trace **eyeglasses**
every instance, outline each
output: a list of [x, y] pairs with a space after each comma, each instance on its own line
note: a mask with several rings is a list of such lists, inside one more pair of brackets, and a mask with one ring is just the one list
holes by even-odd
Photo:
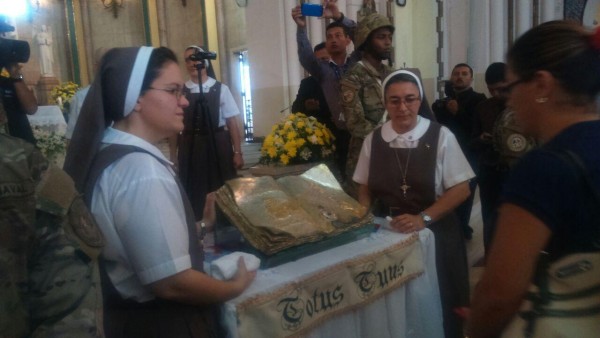
[[405, 99], [400, 98], [396, 98], [396, 97], [389, 99], [388, 104], [393, 106], [395, 107], [399, 107], [403, 104], [403, 102], [406, 107], [410, 108], [417, 104], [421, 99], [420, 97], [416, 97], [411, 96], [407, 97], [403, 98]]
[[507, 85], [497, 89], [501, 94], [506, 95], [510, 95], [512, 92], [515, 86], [519, 85], [519, 84], [527, 82], [529, 80], [522, 79], [518, 79], [520, 80], [516, 80], [508, 84]]
[[185, 95], [185, 87], [167, 88], [156, 88], [150, 87], [149, 90], [158, 90], [166, 92], [174, 96], [178, 100], [183, 96]]

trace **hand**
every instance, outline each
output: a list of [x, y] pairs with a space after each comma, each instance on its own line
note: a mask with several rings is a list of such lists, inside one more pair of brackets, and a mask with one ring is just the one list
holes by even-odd
[[459, 108], [458, 103], [455, 99], [450, 99], [452, 100], [448, 100], [446, 104], [446, 109], [447, 107], [448, 111], [454, 115], [457, 113]]
[[20, 76], [21, 74], [22, 65], [18, 63], [10, 63], [6, 68], [9, 73], [11, 78], [16, 78]]
[[242, 155], [239, 151], [238, 153], [234, 153], [233, 160], [234, 167], [237, 169], [242, 169], [242, 168], [244, 164], [244, 160]]
[[304, 102], [305, 109], [309, 111], [317, 111], [320, 109], [320, 105], [318, 100], [316, 99], [306, 99]]
[[243, 257], [239, 257], [237, 264], [237, 272], [231, 280], [234, 284], [237, 291], [241, 294], [252, 282], [256, 276], [256, 271], [248, 271], [245, 264]]
[[342, 14], [341, 13], [337, 4], [337, 0], [328, 0], [330, 1], [325, 1], [323, 14], [322, 18], [331, 18], [335, 20], [339, 20], [340, 19]]
[[298, 27], [306, 27], [306, 18], [303, 16], [302, 15], [300, 6], [297, 6], [293, 8], [291, 13], [292, 17], [296, 23]]
[[204, 222], [207, 227], [206, 231], [210, 231], [216, 222], [216, 209], [215, 205], [216, 197], [215, 192], [211, 192], [206, 195], [205, 205], [204, 205], [202, 222]]
[[420, 215], [403, 214], [393, 218], [390, 222], [390, 226], [397, 231], [401, 233], [410, 233], [414, 232], [419, 231], [425, 228], [424, 221]]

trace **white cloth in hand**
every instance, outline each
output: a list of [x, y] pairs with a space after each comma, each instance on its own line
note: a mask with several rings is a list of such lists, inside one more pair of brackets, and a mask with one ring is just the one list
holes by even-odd
[[258, 269], [260, 265], [260, 259], [252, 254], [241, 252], [235, 252], [219, 258], [215, 260], [211, 264], [211, 275], [215, 278], [219, 280], [228, 280], [232, 278], [237, 272], [238, 264], [239, 257], [243, 257], [246, 267], [247, 271], [254, 271]]

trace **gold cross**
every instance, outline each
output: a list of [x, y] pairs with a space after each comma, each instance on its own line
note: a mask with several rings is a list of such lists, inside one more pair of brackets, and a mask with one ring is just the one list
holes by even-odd
[[407, 191], [410, 187], [409, 184], [408, 186], [405, 179], [403, 179], [403, 183], [400, 187], [403, 192], [404, 199], [405, 197], [406, 199]]

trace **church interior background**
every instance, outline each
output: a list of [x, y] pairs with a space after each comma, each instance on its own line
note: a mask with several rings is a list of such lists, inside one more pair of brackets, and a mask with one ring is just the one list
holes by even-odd
[[[17, 29], [6, 37], [29, 41], [32, 55], [23, 69], [26, 84], [35, 91], [40, 105], [54, 105], [48, 94], [53, 87], [70, 80], [84, 87], [93, 79], [93, 52], [99, 48], [148, 45], [170, 47], [181, 57], [186, 46], [198, 44], [218, 53], [218, 59], [214, 64], [218, 80], [228, 84], [245, 118], [241, 121], [254, 137], [263, 137], [289, 108], [295, 97], [301, 79], [306, 75], [298, 61], [296, 46], [296, 27], [291, 17], [291, 9], [301, 1], [294, 0], [2, 0], [0, 8], [8, 18], [8, 23]], [[454, 64], [465, 62], [473, 67], [475, 74], [475, 90], [488, 94], [483, 81], [483, 73], [490, 63], [504, 60], [504, 54], [514, 39], [534, 25], [554, 19], [573, 18], [592, 26], [597, 23], [599, 1], [589, 0], [503, 0], [338, 0], [338, 5], [345, 15], [356, 20], [356, 13], [363, 6], [374, 6], [378, 12], [389, 16], [395, 24], [393, 64], [397, 67], [416, 67], [421, 70], [427, 95], [432, 103], [441, 93], [440, 82], [447, 78]], [[327, 20], [311, 18], [309, 22], [309, 35], [313, 44], [323, 41]], [[25, 9], [19, 14], [12, 11], [19, 6]]]

